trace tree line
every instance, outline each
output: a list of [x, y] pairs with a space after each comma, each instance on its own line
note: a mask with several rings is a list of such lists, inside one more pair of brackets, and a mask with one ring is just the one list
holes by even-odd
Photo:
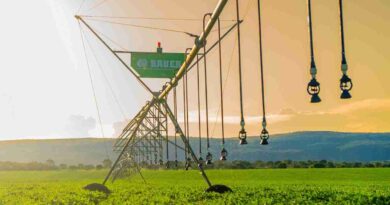
[[0, 161], [0, 170], [2, 171], [19, 170], [67, 170], [65, 169], [74, 170], [80, 170], [107, 169], [111, 167], [112, 165], [112, 161], [108, 159], [103, 160], [101, 164], [96, 165], [88, 164], [84, 164], [80, 163], [76, 165], [69, 165], [62, 163], [57, 165], [54, 160], [49, 159], [44, 162], [29, 162], [25, 163], [21, 162], [11, 162], [7, 161], [3, 162]]
[[[390, 161], [361, 162], [342, 162], [322, 160], [294, 161], [290, 160], [276, 161], [246, 161], [236, 160], [234, 161], [216, 161], [211, 165], [203, 166], [208, 169], [266, 169], [268, 168], [273, 169], [296, 168], [390, 168]], [[50, 159], [45, 162], [30, 162], [26, 163], [18, 162], [0, 162], [0, 171], [15, 170], [92, 170], [109, 169], [112, 165], [112, 161], [108, 159], [103, 160], [100, 164], [95, 165], [89, 164], [82, 164], [82, 163], [75, 165], [57, 164], [52, 160]], [[140, 164], [141, 168], [154, 169], [179, 169], [184, 168], [184, 162], [178, 162], [177, 168], [174, 161], [169, 161], [168, 168], [166, 163], [162, 165], [152, 165], [145, 163]], [[196, 164], [192, 163], [192, 169], [197, 168]]]
[[323, 160], [292, 161], [293, 160], [273, 161], [252, 161], [254, 162], [236, 160], [238, 161], [225, 161], [227, 162], [216, 161], [210, 168], [223, 169], [248, 169], [271, 168], [275, 168], [279, 169], [290, 168], [374, 168], [376, 167], [381, 168], [386, 167], [390, 167], [390, 161], [361, 162], [343, 162]]

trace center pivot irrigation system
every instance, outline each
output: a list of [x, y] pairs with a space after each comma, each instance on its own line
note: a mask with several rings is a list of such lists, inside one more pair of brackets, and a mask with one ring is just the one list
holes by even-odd
[[[240, 105], [241, 128], [238, 133], [239, 144], [244, 145], [248, 143], [244, 117], [241, 48], [241, 35], [240, 25], [243, 21], [240, 17], [239, 0], [235, 0], [236, 8], [236, 22], [225, 33], [221, 34], [220, 16], [229, 0], [220, 0], [212, 13], [206, 13], [203, 18], [203, 32], [199, 35], [183, 32], [195, 39], [194, 47], [186, 49], [185, 53], [164, 53], [159, 42], [157, 52], [135, 52], [114, 50], [103, 38], [104, 36], [91, 27], [85, 20], [88, 16], [75, 15], [82, 29], [81, 24], [94, 35], [138, 81], [153, 97], [142, 108], [123, 130], [114, 145], [114, 150], [119, 153], [102, 184], [93, 184], [86, 186], [92, 189], [106, 188], [105, 184], [110, 178], [114, 180], [123, 173], [132, 171], [141, 175], [140, 168], [145, 165], [153, 165], [171, 167], [178, 167], [178, 150], [184, 151], [185, 169], [189, 168], [192, 164], [196, 164], [209, 188], [206, 190], [223, 193], [232, 189], [224, 185], [213, 185], [205, 173], [204, 166], [212, 163], [213, 157], [210, 151], [210, 144], [208, 106], [207, 55], [213, 48], [218, 48], [219, 54], [219, 72], [220, 104], [222, 132], [222, 145], [220, 160], [227, 160], [228, 153], [224, 146], [225, 142], [224, 123], [224, 113], [222, 71], [222, 41], [234, 28], [237, 32]], [[188, 82], [187, 74], [192, 68], [196, 68], [198, 116], [199, 142], [199, 151], [198, 156], [191, 146], [189, 137]], [[268, 145], [269, 134], [267, 130], [264, 83], [261, 14], [261, 2], [257, 0], [258, 26], [261, 81], [262, 107], [262, 129], [260, 135], [260, 144]], [[317, 70], [314, 58], [314, 47], [312, 27], [312, 21], [311, 0], [307, 0], [308, 10], [308, 21], [310, 37], [311, 61], [310, 73], [312, 78], [308, 84], [307, 91], [311, 96], [311, 103], [317, 103], [321, 101], [319, 96], [320, 86], [316, 78]], [[342, 55], [341, 69], [343, 74], [340, 80], [341, 99], [352, 98], [349, 92], [352, 88], [352, 82], [347, 73], [347, 65], [345, 53], [342, 4], [343, 0], [339, 0], [341, 33]], [[201, 128], [199, 64], [203, 59], [204, 75], [207, 152], [204, 161], [202, 157]], [[180, 81], [183, 89], [184, 129], [178, 123], [177, 97], [177, 87]], [[166, 78], [170, 79], [159, 92], [152, 91], [142, 78]], [[213, 30], [212, 30], [217, 23], [218, 39], [208, 48], [207, 38]], [[169, 122], [174, 126], [174, 141], [169, 138]], [[174, 147], [175, 161], [169, 161], [169, 147]], [[118, 54], [129, 54], [131, 58], [130, 66]], [[170, 92], [173, 92], [173, 111], [168, 103], [167, 99]], [[164, 152], [167, 158], [164, 164]], [[83, 44], [85, 50], [84, 39], [82, 34]], [[178, 142], [178, 136], [183, 143]]]

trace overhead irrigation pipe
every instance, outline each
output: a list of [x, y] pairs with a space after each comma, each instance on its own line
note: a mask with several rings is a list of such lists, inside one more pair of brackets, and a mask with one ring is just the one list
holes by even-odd
[[223, 10], [228, 1], [229, 0], [220, 0], [209, 21], [203, 33], [195, 40], [195, 44], [187, 57], [185, 61], [182, 65], [173, 79], [169, 82], [165, 88], [158, 97], [159, 101], [160, 100], [164, 99], [165, 95], [166, 97], [170, 91], [176, 86], [178, 82], [183, 76], [188, 67], [190, 66], [192, 62], [196, 57], [199, 51], [206, 43], [206, 38], [207, 38], [216, 22]]

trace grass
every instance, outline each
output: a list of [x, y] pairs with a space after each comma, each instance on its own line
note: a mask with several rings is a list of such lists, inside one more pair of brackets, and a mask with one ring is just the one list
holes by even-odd
[[0, 204], [390, 204], [390, 169], [380, 168], [368, 169], [370, 168], [354, 169], [349, 169], [271, 169], [249, 170], [208, 170], [207, 174], [214, 184], [225, 184], [233, 189], [233, 193], [223, 194], [203, 193], [207, 187], [198, 171], [186, 171], [180, 170], [166, 171], [162, 170], [158, 171], [144, 170], [143, 175], [148, 180], [145, 184], [139, 176], [119, 180], [114, 183], [108, 183], [108, 187], [114, 192], [108, 196], [95, 192], [89, 192], [82, 189], [86, 184], [94, 182], [101, 182], [107, 170], [77, 171], [18, 171], [0, 172]]

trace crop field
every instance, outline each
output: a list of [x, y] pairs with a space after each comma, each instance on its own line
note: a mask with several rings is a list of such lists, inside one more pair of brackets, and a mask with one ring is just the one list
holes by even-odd
[[225, 184], [233, 189], [233, 193], [220, 194], [203, 192], [207, 187], [198, 171], [169, 170], [171, 171], [160, 170], [156, 171], [144, 170], [143, 174], [147, 181], [145, 184], [139, 176], [117, 180], [115, 183], [107, 183], [112, 192], [109, 196], [102, 193], [86, 191], [82, 187], [89, 183], [96, 182], [101, 182], [107, 170], [75, 171], [6, 171], [0, 172], [0, 204], [390, 204], [390, 169], [382, 168], [364, 168], [358, 169], [350, 168], [348, 169], [270, 169], [248, 170], [208, 170], [207, 172], [213, 184]]

